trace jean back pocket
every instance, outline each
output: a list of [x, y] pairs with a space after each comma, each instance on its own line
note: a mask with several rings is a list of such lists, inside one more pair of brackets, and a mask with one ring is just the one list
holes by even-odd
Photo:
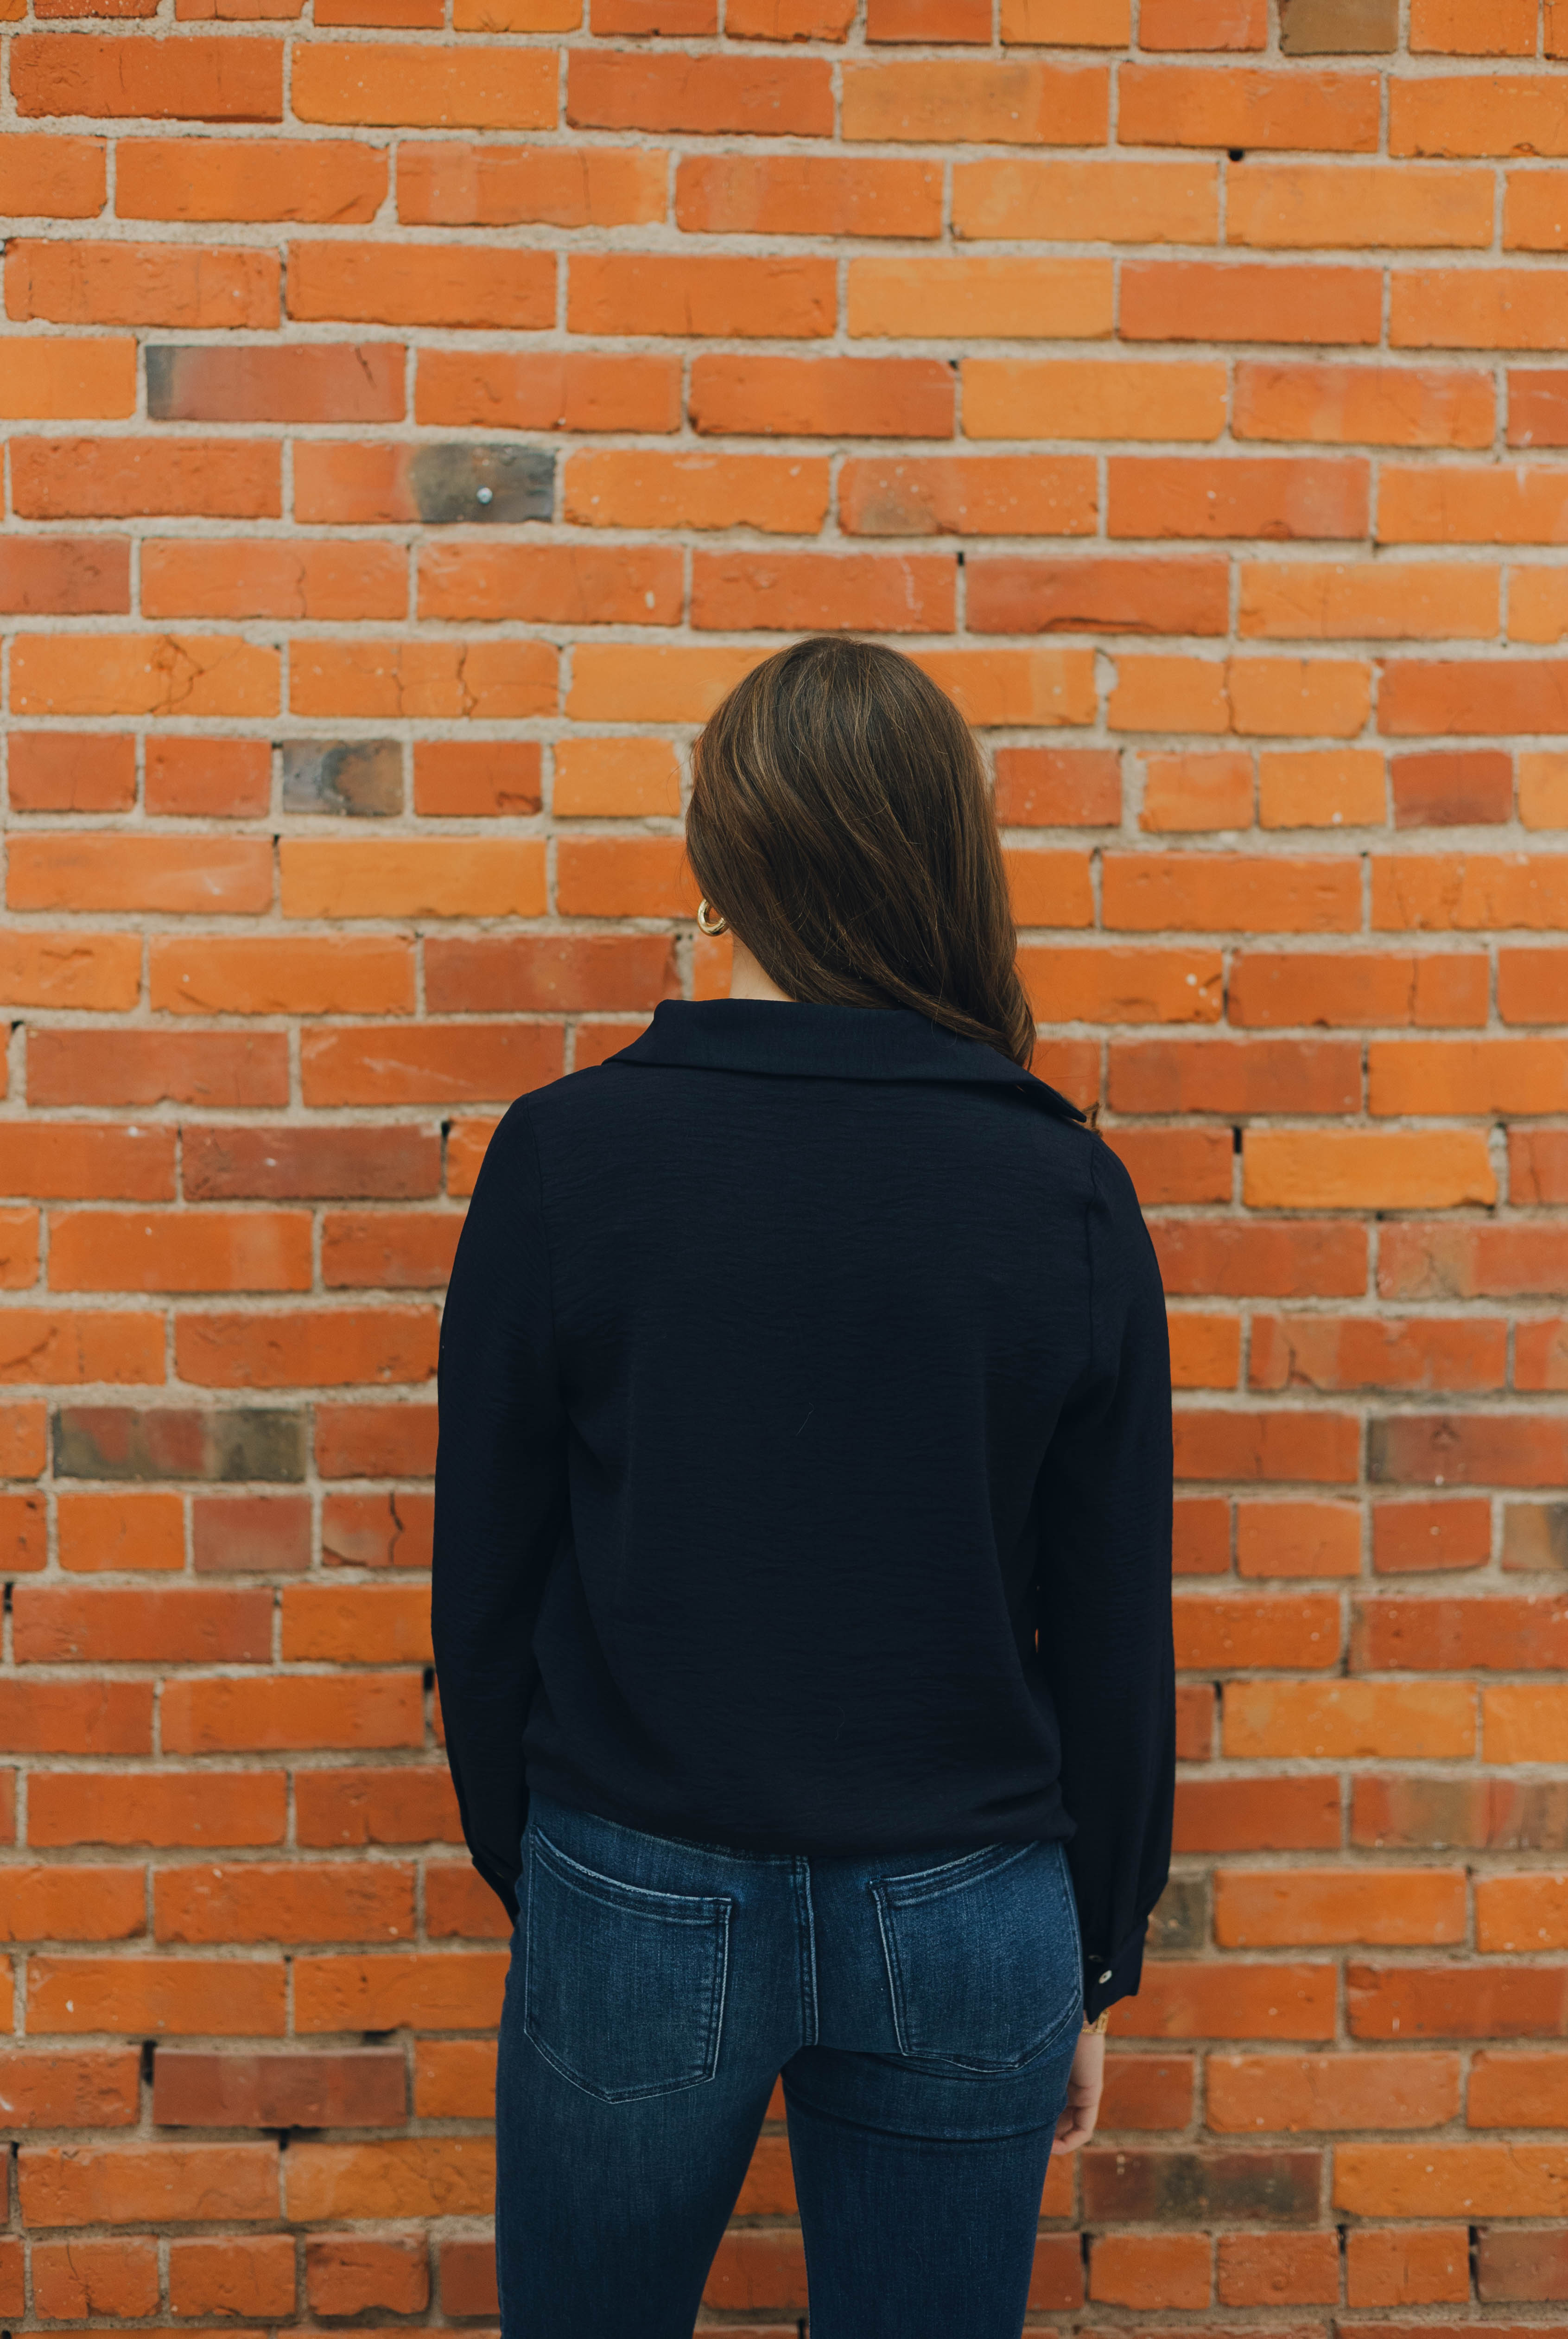
[[941, 1866], [873, 1881], [897, 2040], [902, 2055], [955, 2076], [997, 2076], [1021, 2069], [1070, 2036], [1081, 2019], [1082, 1982], [1077, 1918], [1062, 1846], [1053, 1841], [989, 1848]]
[[711, 2079], [717, 2067], [727, 1972], [731, 1898], [673, 1894], [623, 1883], [571, 1860], [535, 1827], [526, 1839], [528, 1860], [524, 2030], [538, 2050], [565, 2078], [610, 2103], [672, 2092]]

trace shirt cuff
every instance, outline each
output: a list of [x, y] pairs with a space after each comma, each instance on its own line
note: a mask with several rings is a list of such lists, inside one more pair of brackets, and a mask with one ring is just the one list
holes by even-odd
[[1109, 1958], [1086, 1952], [1084, 1967], [1084, 2020], [1094, 2021], [1103, 2010], [1123, 1998], [1136, 1994], [1139, 1986], [1147, 1928], [1145, 1923]]

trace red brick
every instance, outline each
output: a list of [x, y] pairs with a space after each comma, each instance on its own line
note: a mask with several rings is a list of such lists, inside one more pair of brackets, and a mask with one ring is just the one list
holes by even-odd
[[570, 52], [565, 120], [573, 127], [754, 135], [832, 135], [833, 105], [829, 67], [825, 60], [631, 52], [581, 48]]
[[35, 2309], [41, 2314], [70, 2321], [93, 2316], [145, 2317], [155, 2313], [160, 2303], [157, 2245], [150, 2240], [79, 2240], [70, 2243], [35, 2243], [31, 2255]]
[[406, 2085], [403, 2050], [399, 2047], [250, 2054], [160, 2046], [153, 2068], [153, 2118], [159, 2127], [295, 2127], [399, 2125], [406, 2114]]
[[355, 125], [386, 124], [455, 128], [554, 129], [557, 120], [556, 56], [548, 50], [463, 44], [454, 46], [314, 42], [299, 45], [294, 54], [291, 103], [299, 120]]
[[567, 330], [594, 335], [673, 335], [804, 339], [828, 336], [833, 331], [837, 279], [831, 261], [785, 256], [732, 258], [725, 254], [695, 256], [616, 252], [573, 254], [568, 264]]
[[754, 627], [808, 633], [845, 628], [889, 632], [942, 633], [952, 627], [956, 573], [952, 556], [852, 554], [835, 557], [814, 554], [698, 553], [693, 557], [689, 621], [697, 629], [744, 630]]
[[1350, 2034], [1356, 2038], [1556, 2038], [1568, 2030], [1568, 1973], [1560, 1966], [1381, 1967], [1352, 1964], [1346, 1969], [1346, 1996]]
[[[144, 804], [149, 815], [206, 818], [243, 818], [265, 814], [271, 802], [271, 749], [263, 741], [168, 737], [146, 741], [143, 785]], [[143, 598], [157, 597], [160, 583], [167, 593], [172, 579], [187, 578], [192, 587], [187, 607], [199, 591], [203, 604], [215, 581], [208, 546], [181, 546], [178, 558], [164, 565], [159, 555], [175, 549], [144, 542], [142, 558]], [[293, 571], [301, 582], [309, 558]], [[244, 601], [255, 597], [243, 592], [236, 597]]]
[[225, 122], [279, 121], [282, 115], [282, 43], [271, 40], [185, 37], [173, 44], [154, 36], [44, 35], [19, 35], [11, 44], [11, 88], [23, 116], [73, 115]]
[[271, 1657], [273, 1596], [270, 1591], [203, 1588], [125, 1590], [34, 1585], [17, 1587], [15, 1598], [14, 1652], [17, 1663], [264, 1663]]
[[14, 133], [0, 137], [0, 215], [28, 217], [92, 218], [103, 210], [106, 189], [106, 148], [103, 141], [92, 137]]
[[145, 1873], [137, 1867], [69, 1866], [6, 1868], [0, 1874], [0, 1940], [33, 1945], [53, 1940], [113, 1940], [134, 1938], [145, 1930]]
[[285, 1827], [286, 1783], [282, 1773], [234, 1772], [216, 1774], [164, 1771], [154, 1773], [34, 1773], [30, 1781], [28, 1841], [39, 1848], [104, 1843], [118, 1846], [258, 1846], [281, 1843]]
[[355, 141], [204, 137], [199, 140], [183, 137], [123, 139], [116, 149], [116, 212], [121, 218], [225, 222], [276, 220], [350, 224], [370, 221], [384, 200], [388, 180], [388, 152]]
[[[5, 311], [10, 318], [104, 325], [160, 326], [180, 329], [277, 329], [281, 282], [276, 256], [261, 251], [117, 242], [16, 240], [7, 245], [5, 268]], [[138, 44], [119, 38], [103, 45], [118, 52]], [[254, 43], [225, 43], [224, 47], [254, 50]], [[182, 52], [194, 44], [180, 42]]]
[[275, 2219], [279, 2206], [279, 2155], [276, 2144], [139, 2144], [24, 2147], [17, 2161], [22, 2215], [29, 2226], [48, 2226], [174, 2221]]
[[1112, 537], [1302, 538], [1364, 536], [1367, 523], [1368, 470], [1358, 459], [1248, 457], [1245, 458], [1149, 457], [1113, 455], [1108, 459], [1108, 531]]
[[[133, 2125], [138, 2117], [140, 2052], [135, 2048], [68, 2050], [34, 2047], [0, 2048], [0, 2096], [5, 2103], [8, 2123], [16, 2128], [119, 2127]], [[103, 2307], [107, 2314], [152, 2312], [121, 2304]], [[34, 2245], [35, 2295], [38, 2299], [39, 2246]], [[38, 2300], [39, 2313], [51, 2311]]]
[[312, 2235], [306, 2243], [306, 2293], [311, 2306], [317, 2314], [344, 2315], [381, 2308], [399, 2314], [420, 2313], [429, 2301], [429, 2274], [427, 2245], [422, 2235], [370, 2239], [350, 2234]]
[[424, 1405], [350, 1405], [321, 1404], [314, 1408], [316, 1467], [322, 1477], [395, 1475], [404, 1477], [428, 1477], [433, 1475], [436, 1446], [436, 1408]]
[[420, 1744], [424, 1739], [419, 1674], [383, 1671], [351, 1679], [340, 1675], [296, 1673], [247, 1681], [240, 1678], [176, 1679], [165, 1685], [162, 1709], [163, 1746], [175, 1753], [328, 1749], [367, 1750]]
[[1177, 1784], [1174, 1847], [1180, 1852], [1281, 1850], [1337, 1850], [1342, 1837], [1337, 1781], [1332, 1779], [1281, 1776], [1252, 1779], [1180, 1780]]
[[1130, 341], [1225, 340], [1375, 345], [1381, 332], [1382, 285], [1379, 271], [1366, 267], [1296, 265], [1289, 269], [1246, 262], [1128, 261], [1122, 268], [1119, 319], [1121, 334]]
[[402, 325], [536, 331], [554, 323], [556, 269], [553, 254], [537, 251], [512, 251], [482, 245], [406, 243], [390, 248], [375, 242], [323, 242], [292, 243], [288, 251], [288, 314], [296, 321], [332, 321]]
[[446, 1767], [420, 1766], [381, 1770], [362, 1766], [340, 1771], [301, 1771], [296, 1777], [298, 1840], [308, 1848], [435, 1842], [461, 1843], [456, 1799]]
[[1228, 2306], [1338, 2304], [1340, 2289], [1340, 2256], [1337, 2237], [1330, 2233], [1307, 2234], [1225, 2234], [1218, 2238], [1217, 2266], [1218, 2298]]
[[1119, 141], [1127, 145], [1185, 145], [1349, 153], [1375, 151], [1378, 140], [1379, 84], [1374, 74], [1228, 65], [1222, 72], [1201, 66], [1136, 64], [1122, 67], [1119, 76]]
[[954, 380], [948, 367], [932, 359], [744, 357], [700, 353], [692, 360], [689, 399], [690, 417], [698, 434], [949, 438], [953, 428]]
[[417, 420], [438, 425], [584, 431], [674, 431], [680, 424], [681, 364], [676, 356], [576, 350], [530, 352], [421, 350], [419, 355], [415, 400]]
[[1469, 2235], [1461, 2227], [1352, 2229], [1346, 2239], [1346, 2289], [1347, 2303], [1356, 2307], [1465, 2303], [1470, 2295]]
[[447, 2315], [497, 2315], [498, 2306], [493, 2244], [488, 2241], [444, 2240], [439, 2250], [441, 2304]]

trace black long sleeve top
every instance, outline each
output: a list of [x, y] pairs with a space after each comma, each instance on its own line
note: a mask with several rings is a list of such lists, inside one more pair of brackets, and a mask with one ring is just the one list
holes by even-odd
[[1072, 1105], [1003, 1056], [906, 1011], [726, 1001], [661, 1003], [649, 1031], [617, 1056], [518, 1100], [490, 1142], [459, 1248], [441, 1332], [433, 1612], [444, 1728], [468, 1841], [478, 1869], [512, 1909], [529, 1789], [651, 1831], [760, 1850], [875, 1855], [1037, 1839], [1067, 1839], [1082, 1933], [1088, 2014], [1138, 1988], [1147, 1917], [1168, 1875], [1174, 1762], [1169, 1561], [1172, 1466], [1169, 1353], [1160, 1277], [1128, 1174]]

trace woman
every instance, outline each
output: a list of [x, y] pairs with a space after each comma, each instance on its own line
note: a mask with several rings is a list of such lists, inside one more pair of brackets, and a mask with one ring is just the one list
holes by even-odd
[[1034, 1038], [980, 755], [954, 706], [911, 661], [882, 646], [824, 637], [781, 651], [736, 686], [698, 741], [686, 839], [706, 931], [735, 936], [730, 999], [660, 1004], [648, 1031], [611, 1061], [518, 1101], [491, 1141], [460, 1243], [442, 1328], [434, 1605], [436, 1647], [450, 1762], [473, 1860], [517, 1920], [498, 2071], [498, 2256], [506, 2339], [685, 2339], [781, 2070], [817, 2339], [1017, 2339], [1051, 2138], [1070, 2151], [1094, 2129], [1108, 2007], [1138, 1988], [1146, 1920], [1168, 1872], [1173, 1770], [1169, 1366], [1159, 1277], [1128, 1175], [1075, 1108], [1026, 1071]]

